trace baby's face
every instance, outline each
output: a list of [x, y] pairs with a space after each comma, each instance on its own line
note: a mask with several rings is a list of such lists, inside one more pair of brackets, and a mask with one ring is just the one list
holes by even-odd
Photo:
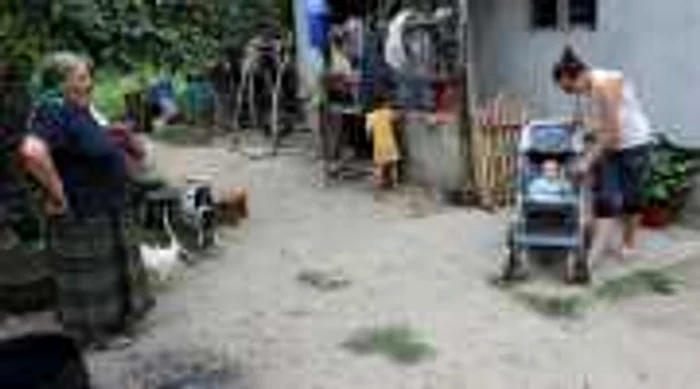
[[544, 162], [543, 167], [543, 172], [544, 176], [551, 179], [555, 179], [559, 177], [559, 165], [557, 161], [553, 160], [548, 160]]

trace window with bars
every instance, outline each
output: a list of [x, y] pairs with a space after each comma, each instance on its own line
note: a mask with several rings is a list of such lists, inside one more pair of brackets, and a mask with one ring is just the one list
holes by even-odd
[[584, 27], [593, 30], [596, 28], [597, 20], [597, 0], [568, 0], [568, 18], [569, 26], [574, 27]]
[[559, 13], [558, 8], [558, 0], [531, 0], [531, 9], [532, 27], [538, 29], [556, 29], [558, 26]]
[[595, 30], [597, 22], [597, 0], [531, 0], [531, 24], [534, 29], [568, 29], [578, 27], [582, 27]]

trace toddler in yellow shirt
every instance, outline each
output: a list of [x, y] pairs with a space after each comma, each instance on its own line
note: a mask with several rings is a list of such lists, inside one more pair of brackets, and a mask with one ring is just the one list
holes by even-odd
[[391, 106], [390, 100], [385, 93], [376, 97], [374, 109], [366, 116], [366, 127], [368, 134], [372, 137], [373, 145], [373, 155], [375, 183], [378, 188], [394, 187], [398, 182], [398, 163], [400, 159], [400, 152], [397, 144], [396, 133], [398, 114]]

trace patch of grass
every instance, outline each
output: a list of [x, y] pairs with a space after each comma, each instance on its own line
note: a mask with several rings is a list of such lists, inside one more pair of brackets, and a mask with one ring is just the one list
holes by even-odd
[[182, 124], [176, 124], [172, 125], [167, 125], [160, 128], [156, 129], [152, 135], [154, 139], [170, 143], [179, 144], [184, 144], [188, 143], [191, 137], [191, 130], [190, 126]]
[[585, 297], [581, 295], [570, 295], [566, 296], [554, 295], [540, 295], [532, 293], [519, 292], [515, 294], [516, 298], [533, 310], [538, 313], [548, 317], [559, 318], [575, 318], [581, 316], [587, 305], [587, 301]]
[[[607, 280], [581, 293], [574, 294], [550, 292], [546, 293], [520, 290], [510, 290], [513, 296], [532, 310], [544, 316], [555, 318], [576, 318], [583, 314], [593, 303], [602, 300], [616, 301], [646, 294], [663, 295], [667, 296], [677, 294], [683, 284], [683, 279], [671, 268], [663, 269], [648, 269], [638, 270], [623, 276]], [[494, 286], [508, 290], [508, 286], [514, 285], [492, 282]]]
[[604, 283], [593, 292], [598, 297], [613, 300], [618, 300], [622, 298], [635, 296], [647, 293], [662, 295], [671, 295], [675, 294], [679, 291], [682, 281], [667, 270], [640, 270], [626, 276], [615, 279], [609, 280]]
[[426, 359], [435, 355], [435, 351], [433, 347], [423, 339], [416, 332], [410, 328], [405, 326], [394, 326], [390, 327], [361, 330], [342, 345], [355, 353], [362, 355], [379, 354], [384, 356], [395, 362], [405, 364], [414, 364]]
[[211, 141], [212, 133], [203, 128], [193, 126], [186, 124], [168, 124], [156, 129], [152, 135], [152, 139], [175, 145], [205, 145]]

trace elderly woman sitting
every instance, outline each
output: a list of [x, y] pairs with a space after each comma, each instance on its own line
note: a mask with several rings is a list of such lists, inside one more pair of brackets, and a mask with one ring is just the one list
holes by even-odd
[[70, 53], [59, 53], [50, 57], [43, 66], [43, 89], [30, 121], [30, 130], [33, 136], [24, 144], [24, 154], [28, 156], [29, 169], [47, 189], [46, 211], [49, 215], [49, 245], [55, 270], [58, 292], [58, 313], [64, 328], [85, 344], [101, 346], [109, 339], [124, 332], [152, 306], [152, 298], [148, 292], [146, 276], [137, 243], [129, 232], [129, 218], [126, 217], [125, 200], [130, 158], [128, 154], [133, 148], [119, 146], [129, 142], [128, 132], [121, 130], [116, 137], [110, 137], [104, 123], [92, 108], [92, 66], [89, 60]]

